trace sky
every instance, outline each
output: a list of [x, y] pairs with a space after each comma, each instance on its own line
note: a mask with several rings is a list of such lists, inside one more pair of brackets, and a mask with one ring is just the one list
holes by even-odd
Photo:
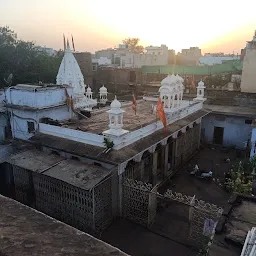
[[76, 50], [94, 52], [98, 50], [118, 46], [126, 37], [138, 37], [142, 46], [166, 44], [169, 48], [178, 51], [182, 49], [197, 46], [201, 48], [203, 52], [211, 52], [240, 53], [240, 49], [245, 47], [246, 40], [251, 40], [256, 28], [256, 17], [255, 13], [256, 5], [256, 0], [167, 0], [130, 0], [124, 1], [116, 0], [5, 0], [0, 0], [0, 26], [8, 25], [17, 33], [19, 38], [28, 41], [33, 41], [39, 45], [59, 49], [63, 48], [63, 33], [70, 38], [73, 33]]

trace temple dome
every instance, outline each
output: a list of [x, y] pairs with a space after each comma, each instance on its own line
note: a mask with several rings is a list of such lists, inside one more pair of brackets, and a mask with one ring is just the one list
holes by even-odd
[[198, 83], [198, 87], [196, 88], [198, 88], [201, 89], [199, 88], [204, 89], [205, 88], [204, 83], [202, 80]]
[[115, 95], [115, 98], [112, 102], [110, 106], [112, 110], [113, 109], [117, 109], [121, 108], [121, 104], [117, 99]]
[[104, 85], [99, 89], [100, 93], [106, 93], [107, 91], [107, 89]]
[[88, 84], [87, 92], [90, 93], [91, 93], [92, 90], [91, 89], [89, 85]]
[[176, 82], [178, 81], [176, 76], [172, 74], [173, 75], [169, 75], [161, 81], [161, 85], [163, 86], [164, 85], [175, 86]]
[[182, 83], [184, 82], [184, 79], [182, 77], [177, 74], [176, 77], [179, 82]]

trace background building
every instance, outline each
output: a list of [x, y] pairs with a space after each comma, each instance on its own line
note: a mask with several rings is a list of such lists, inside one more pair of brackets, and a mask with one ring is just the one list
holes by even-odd
[[182, 51], [181, 52], [177, 54], [177, 65], [182, 65], [195, 66], [199, 65], [200, 61], [200, 57], [202, 56], [201, 51], [202, 50], [197, 47], [191, 47], [188, 49], [182, 49]]
[[84, 78], [84, 81], [86, 85], [90, 85], [92, 88], [93, 84], [93, 75], [92, 71], [93, 67], [92, 61], [92, 57], [91, 53], [87, 52], [74, 52], [73, 54], [76, 59], [78, 63]]
[[241, 83], [241, 91], [244, 92], [250, 92], [255, 93], [256, 91], [256, 65], [256, 30], [252, 40], [253, 41], [248, 41], [246, 47], [246, 51], [245, 56], [243, 62], [242, 78]]
[[240, 60], [240, 56], [238, 55], [225, 55], [224, 53], [222, 54], [212, 54], [208, 53], [201, 57], [200, 56], [199, 62], [200, 60], [200, 65], [210, 65], [221, 64], [228, 61], [233, 61]]

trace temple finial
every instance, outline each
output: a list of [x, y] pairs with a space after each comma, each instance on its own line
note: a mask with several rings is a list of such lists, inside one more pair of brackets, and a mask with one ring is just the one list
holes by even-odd
[[63, 36], [64, 48], [64, 52], [66, 49], [66, 41], [64, 33], [63, 32]]
[[67, 38], [67, 49], [71, 50], [70, 49], [69, 40]]
[[74, 51], [75, 53], [75, 46], [74, 42], [73, 35], [71, 35], [72, 39], [73, 52]]

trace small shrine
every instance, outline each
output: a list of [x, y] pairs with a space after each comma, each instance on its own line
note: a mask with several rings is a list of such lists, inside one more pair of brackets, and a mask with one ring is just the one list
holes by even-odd
[[92, 99], [92, 91], [89, 85], [88, 86], [88, 87], [86, 91], [86, 98], [89, 99], [87, 100]]
[[115, 99], [112, 102], [110, 106], [110, 110], [106, 111], [109, 115], [109, 130], [103, 132], [104, 135], [120, 136], [129, 132], [130, 131], [124, 130], [122, 129], [123, 125], [123, 114], [125, 111], [121, 109], [121, 104], [117, 99], [115, 95]]
[[183, 78], [178, 75], [171, 74], [173, 75], [169, 75], [161, 81], [161, 86], [159, 89], [160, 97], [163, 103], [164, 108], [167, 112], [172, 109], [180, 107], [182, 104], [184, 87], [183, 84]]
[[100, 103], [105, 104], [106, 104], [107, 100], [108, 100], [107, 97], [108, 91], [107, 93], [107, 89], [104, 85], [99, 89], [100, 99]]
[[204, 98], [204, 91], [206, 87], [205, 88], [204, 83], [202, 80], [198, 83], [197, 90], [197, 97], [192, 100], [195, 101], [200, 101], [198, 102], [202, 101], [202, 102], [206, 100], [206, 98]]

